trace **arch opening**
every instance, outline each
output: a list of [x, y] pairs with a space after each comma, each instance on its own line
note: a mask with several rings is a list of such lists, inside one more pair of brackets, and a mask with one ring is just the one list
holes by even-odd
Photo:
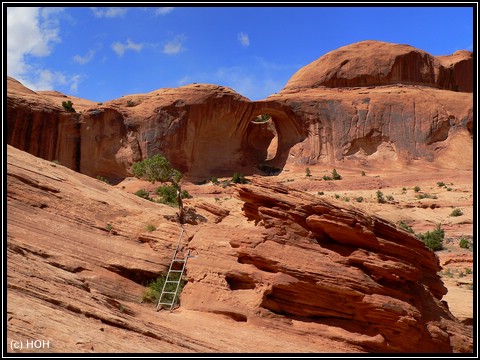
[[265, 164], [276, 158], [279, 142], [279, 137], [275, 121], [272, 115], [264, 113], [254, 117], [250, 122], [247, 132], [248, 134], [248, 147], [253, 150], [252, 159], [259, 167], [265, 167]]

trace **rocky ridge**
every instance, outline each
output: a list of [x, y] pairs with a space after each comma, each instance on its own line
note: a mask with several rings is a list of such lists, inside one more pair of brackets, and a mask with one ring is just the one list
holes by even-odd
[[[472, 52], [464, 51], [438, 58], [410, 46], [371, 41], [366, 41], [347, 46], [327, 54], [296, 72], [281, 92], [260, 101], [252, 101], [223, 86], [203, 84], [193, 84], [171, 89], [161, 89], [145, 94], [130, 95], [103, 103], [79, 101], [78, 113], [68, 113], [61, 108], [61, 100], [68, 99], [51, 92], [32, 92], [11, 78], [7, 79], [7, 143], [48, 160], [57, 160], [70, 168], [93, 177], [103, 176], [117, 183], [128, 176], [131, 163], [158, 153], [165, 155], [171, 163], [193, 181], [209, 179], [213, 176], [230, 176], [235, 170], [250, 174], [281, 170], [287, 162], [305, 165], [347, 163], [354, 165], [404, 167], [418, 160], [425, 163], [435, 162], [450, 153], [450, 144], [460, 138], [471, 138], [463, 145], [473, 149], [473, 96], [472, 92], [473, 66]], [[472, 157], [457, 156], [454, 166], [471, 167]], [[268, 126], [253, 121], [260, 115], [270, 116]], [[452, 163], [439, 161], [439, 165], [452, 167]]]

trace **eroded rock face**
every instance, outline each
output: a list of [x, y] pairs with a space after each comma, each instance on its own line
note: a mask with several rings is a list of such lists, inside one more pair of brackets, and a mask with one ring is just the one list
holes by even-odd
[[[472, 345], [465, 327], [452, 315], [440, 300], [447, 291], [437, 273], [440, 269], [439, 260], [421, 241], [381, 219], [292, 189], [257, 179], [251, 185], [237, 185], [240, 200], [244, 201], [243, 210], [248, 219], [257, 225], [248, 230], [232, 234], [225, 224], [201, 230], [195, 234], [190, 245], [200, 256], [188, 266], [190, 282], [182, 297], [182, 303], [186, 308], [225, 314], [238, 321], [247, 321], [261, 314], [264, 319], [278, 316], [296, 323], [309, 323], [311, 332], [320, 334], [322, 327], [326, 325], [341, 329], [347, 333], [357, 333], [357, 344], [372, 352], [468, 352]], [[322, 336], [336, 338], [338, 334], [326, 331]]]
[[[366, 41], [341, 48], [325, 55], [297, 72], [281, 92], [261, 101], [253, 102], [225, 87], [205, 84], [194, 84], [172, 89], [161, 89], [145, 94], [127, 96], [101, 104], [82, 101], [75, 115], [62, 110], [60, 93], [30, 91], [10, 77], [7, 82], [7, 140], [9, 144], [49, 160], [57, 159], [64, 165], [93, 177], [102, 176], [116, 182], [129, 175], [132, 163], [159, 153], [167, 157], [171, 163], [193, 181], [209, 179], [213, 176], [230, 176], [235, 172], [250, 174], [280, 171], [288, 161], [298, 164], [333, 164], [347, 161], [367, 166], [388, 166], [393, 163], [405, 166], [416, 160], [434, 162], [449, 151], [450, 143], [459, 138], [467, 138], [465, 153], [470, 154], [473, 147], [473, 106], [472, 81], [473, 62], [471, 52], [461, 51], [449, 56], [435, 57], [409, 46], [372, 41]], [[275, 131], [263, 129], [252, 122], [258, 115], [269, 115]], [[460, 154], [450, 166], [472, 167], [472, 157]]]

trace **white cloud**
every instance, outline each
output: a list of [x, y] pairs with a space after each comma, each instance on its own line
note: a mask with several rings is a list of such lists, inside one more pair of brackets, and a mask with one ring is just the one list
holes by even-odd
[[92, 7], [90, 8], [95, 16], [99, 18], [105, 17], [109, 18], [120, 17], [126, 14], [126, 13], [128, 9], [127, 8], [113, 7], [100, 8], [96, 7]]
[[26, 62], [26, 56], [43, 57], [50, 55], [54, 44], [60, 42], [59, 29], [58, 22], [50, 18], [51, 12], [45, 11], [40, 8], [25, 7], [23, 8], [7, 8], [7, 73], [14, 77], [27, 72], [31, 70], [31, 66]]
[[81, 81], [82, 80], [80, 75], [76, 75], [72, 77], [70, 87], [70, 91], [74, 93], [77, 93], [78, 89], [78, 86]]
[[139, 43], [135, 43], [129, 39], [126, 40], [128, 41], [124, 44], [120, 43], [121, 42], [116, 42], [111, 45], [112, 49], [118, 54], [116, 55], [123, 56], [125, 52], [125, 51], [130, 50], [137, 51], [135, 52], [140, 52], [144, 45], [145, 44]]
[[183, 47], [183, 43], [186, 39], [184, 35], [177, 35], [174, 39], [168, 42], [164, 45], [163, 52], [166, 54], [171, 55], [176, 54], [186, 49]]
[[81, 65], [85, 64], [91, 61], [93, 58], [95, 54], [95, 52], [94, 50], [90, 50], [83, 56], [79, 55], [75, 55], [73, 58], [73, 61]]
[[71, 79], [61, 72], [44, 68], [35, 62], [36, 58], [47, 57], [51, 55], [53, 51], [54, 45], [61, 42], [60, 31], [60, 27], [58, 19], [58, 15], [64, 12], [62, 8], [15, 7], [14, 7], [7, 7], [7, 74], [13, 77], [32, 90], [51, 90], [58, 86], [65, 86], [70, 83], [75, 84], [74, 75]]
[[242, 32], [238, 34], [238, 39], [242, 45], [242, 46], [247, 47], [250, 45], [249, 35]]
[[165, 15], [173, 11], [174, 9], [174, 7], [160, 7], [155, 10], [155, 15]]

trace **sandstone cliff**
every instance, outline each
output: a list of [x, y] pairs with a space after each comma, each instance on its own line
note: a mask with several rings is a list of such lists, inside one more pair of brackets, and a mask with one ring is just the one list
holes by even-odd
[[[448, 154], [452, 155], [451, 143], [461, 141], [465, 150], [452, 159], [438, 164], [472, 169], [473, 159], [473, 99], [472, 88], [473, 60], [471, 52], [461, 51], [450, 56], [436, 57], [408, 46], [366, 40], [331, 52], [296, 72], [281, 92], [261, 101], [253, 102], [225, 87], [205, 84], [194, 84], [172, 89], [160, 89], [147, 94], [131, 95], [101, 104], [85, 103], [77, 114], [67, 113], [60, 108], [62, 98], [51, 93], [35, 93], [20, 86], [13, 78], [7, 80], [7, 143], [49, 160], [56, 159], [67, 166], [90, 176], [103, 176], [117, 182], [128, 176], [131, 163], [158, 153], [165, 155], [171, 163], [193, 181], [219, 176], [231, 176], [236, 170], [248, 174], [282, 170], [287, 161], [299, 164], [334, 164], [340, 162], [373, 166], [409, 166], [417, 161], [431, 163]], [[272, 117], [266, 126], [254, 121], [260, 114]]]
[[[185, 242], [197, 257], [189, 261], [187, 271], [188, 282], [181, 296], [181, 307], [173, 312], [155, 312], [154, 305], [139, 302], [145, 285], [167, 269], [181, 227], [169, 219], [176, 209], [148, 201], [61, 166], [7, 146], [7, 343], [36, 339], [48, 341], [50, 347], [37, 350], [43, 352], [167, 352], [230, 352], [305, 353], [401, 352], [430, 353], [472, 352], [473, 340], [470, 328], [455, 318], [441, 300], [446, 290], [437, 273], [440, 268], [438, 258], [419, 241], [387, 221], [334, 200], [327, 200], [261, 179], [231, 188], [238, 197], [230, 211], [192, 199], [185, 203], [204, 219], [196, 225], [187, 225]], [[156, 231], [146, 231], [148, 224], [156, 225]]]

